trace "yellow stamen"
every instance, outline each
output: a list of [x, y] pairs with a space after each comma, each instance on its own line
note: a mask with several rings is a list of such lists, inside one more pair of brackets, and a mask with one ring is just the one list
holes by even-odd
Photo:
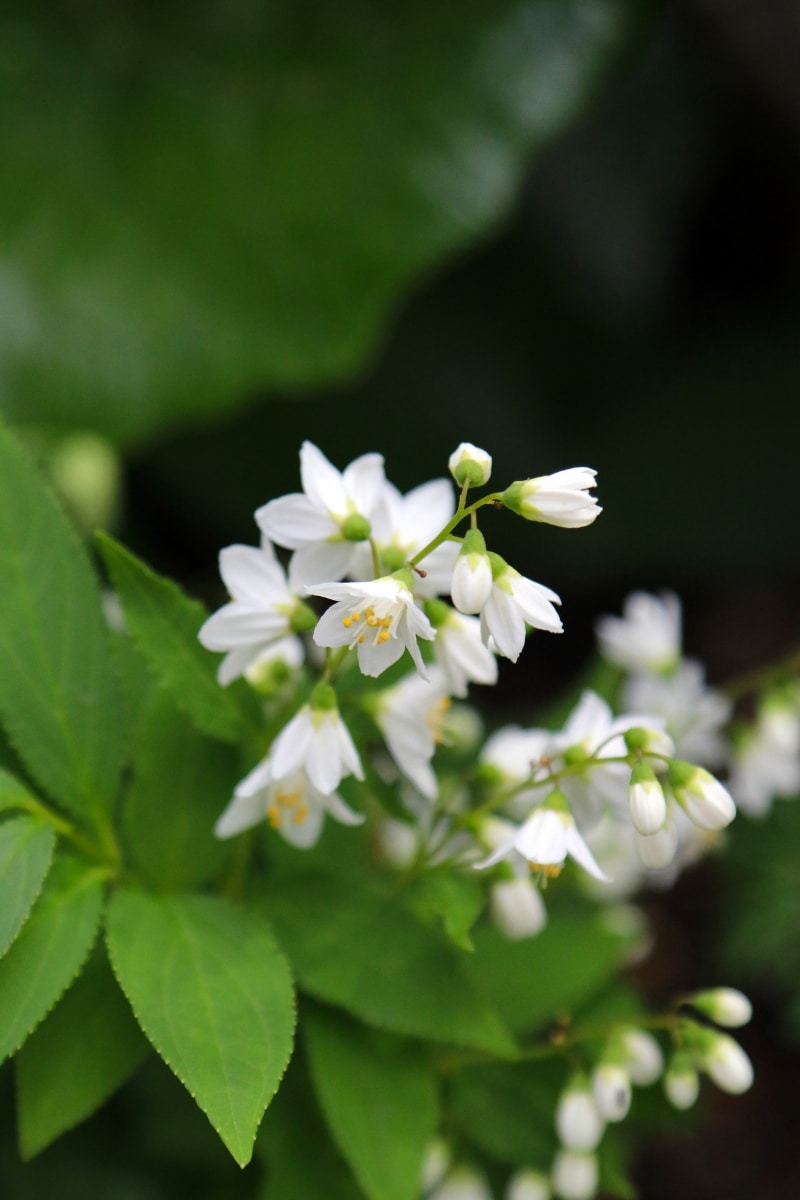
[[304, 823], [308, 815], [308, 807], [305, 805], [301, 805], [294, 814], [294, 824], [300, 825]]
[[276, 804], [272, 804], [267, 811], [267, 814], [271, 827], [278, 828], [281, 823], [280, 811]]

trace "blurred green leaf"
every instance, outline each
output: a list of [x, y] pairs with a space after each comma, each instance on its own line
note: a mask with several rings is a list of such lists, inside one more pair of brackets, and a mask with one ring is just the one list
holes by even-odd
[[412, 908], [423, 920], [440, 919], [448, 936], [459, 948], [469, 951], [474, 949], [470, 931], [484, 906], [484, 892], [480, 884], [452, 871], [429, 871], [422, 875], [410, 897]]
[[420, 1047], [367, 1028], [334, 1011], [314, 1007], [303, 1011], [303, 1027], [315, 1089], [329, 1127], [340, 1149], [370, 1200], [417, 1200], [424, 1154], [436, 1132], [437, 1104], [435, 1081], [431, 1064]]
[[28, 920], [7, 953], [0, 961], [0, 1061], [16, 1051], [74, 979], [88, 953], [95, 936], [100, 918], [102, 895], [102, 881], [98, 872], [70, 859], [59, 859], [54, 864], [43, 890]]
[[207, 614], [203, 606], [183, 593], [176, 583], [158, 574], [109, 536], [101, 533], [96, 540], [122, 604], [128, 631], [157, 679], [199, 728], [212, 736], [231, 741], [238, 740], [246, 730], [245, 711], [251, 711], [256, 701], [241, 682], [224, 689], [216, 681], [216, 668], [220, 659], [200, 644], [196, 635]]
[[554, 1125], [554, 1114], [559, 1093], [567, 1071], [562, 1061], [551, 1061], [516, 1064], [491, 1064], [466, 1068], [455, 1075], [448, 1091], [449, 1104], [455, 1128], [484, 1152], [496, 1159], [520, 1165], [535, 1165], [544, 1170], [548, 1169], [558, 1143]]
[[212, 880], [226, 857], [226, 846], [213, 836], [213, 824], [227, 804], [239, 776], [237, 755], [232, 747], [203, 736], [163, 693], [156, 693], [141, 723], [132, 762], [133, 780], [124, 800], [123, 826], [130, 851], [143, 880], [167, 890], [196, 888]]
[[339, 1005], [368, 1023], [391, 1032], [481, 1049], [502, 1055], [513, 1053], [514, 1043], [501, 1019], [470, 982], [464, 964], [471, 957], [456, 949], [431, 929], [419, 923], [400, 901], [354, 881], [304, 874], [274, 884], [262, 900], [303, 988], [317, 999]]
[[219, 898], [188, 895], [162, 898], [131, 890], [117, 893], [110, 902], [107, 929], [112, 966], [144, 1032], [205, 1113], [240, 1167], [250, 1161], [257, 1128], [290, 1059], [294, 1025], [294, 1001], [291, 976], [265, 922]]
[[135, 1070], [148, 1048], [102, 952], [92, 955], [80, 976], [22, 1048], [15, 1060], [17, 1085], [20, 1152], [24, 1158], [32, 1158], [59, 1136], [92, 1114]]
[[0, 394], [6, 410], [21, 418], [96, 429], [122, 441], [228, 406], [260, 386], [313, 384], [354, 372], [372, 347], [400, 293], [436, 261], [477, 237], [507, 209], [532, 154], [576, 115], [609, 54], [619, 46], [624, 5], [618, 0], [447, 0], [434, 6], [419, 0], [389, 8], [350, 0], [332, 7], [312, 2], [255, 3], [83, 8], [62, 2], [34, 8], [16, 0], [0, 18], [5, 71], [2, 92], [0, 224], [4, 245]]
[[33, 817], [20, 816], [0, 824], [0, 955], [4, 954], [21, 929], [39, 892], [51, 862], [55, 838], [52, 827]]
[[0, 426], [0, 711], [10, 738], [33, 777], [59, 802], [76, 815], [103, 820], [116, 796], [123, 746], [120, 696], [110, 649], [110, 635], [102, 616], [98, 583], [74, 531], [27, 456], [6, 428]]

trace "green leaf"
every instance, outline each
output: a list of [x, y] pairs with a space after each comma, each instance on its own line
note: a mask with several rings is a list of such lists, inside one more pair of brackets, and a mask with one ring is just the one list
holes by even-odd
[[476, 952], [466, 960], [465, 969], [474, 986], [497, 1010], [515, 1033], [524, 1034], [544, 1027], [559, 1013], [568, 1012], [585, 1003], [598, 993], [619, 968], [628, 945], [627, 940], [604, 927], [597, 913], [560, 913], [551, 910], [546, 928], [533, 939], [509, 940], [487, 922], [476, 929], [474, 936]]
[[134, 862], [146, 881], [166, 890], [191, 889], [212, 880], [227, 855], [227, 847], [213, 836], [213, 824], [227, 804], [240, 774], [238, 755], [232, 747], [203, 736], [162, 692], [154, 695], [140, 727], [134, 752], [132, 784], [124, 799], [123, 826]]
[[256, 1150], [266, 1167], [265, 1187], [259, 1194], [262, 1200], [308, 1200], [319, 1197], [329, 1200], [364, 1200], [364, 1195], [335, 1146], [318, 1110], [310, 1084], [302, 1067], [301, 1055], [295, 1054], [279, 1092], [269, 1109], [259, 1132]]
[[561, 1060], [516, 1064], [489, 1064], [460, 1070], [451, 1081], [448, 1095], [449, 1109], [455, 1128], [482, 1151], [499, 1161], [521, 1166], [532, 1165], [548, 1170], [558, 1144], [554, 1123], [554, 1114], [559, 1093], [565, 1081], [568, 1069]]
[[205, 1113], [239, 1166], [249, 1162], [258, 1125], [290, 1059], [294, 1025], [294, 1003], [290, 973], [267, 925], [248, 912], [217, 898], [197, 896], [160, 898], [133, 890], [116, 893], [108, 910], [108, 939], [112, 966], [144, 1032]]
[[98, 545], [121, 601], [130, 634], [159, 682], [200, 729], [217, 738], [238, 741], [247, 729], [242, 705], [252, 699], [244, 685], [221, 688], [215, 675], [220, 658], [200, 645], [196, 634], [208, 615], [201, 604], [185, 595], [173, 581], [158, 575], [108, 535], [98, 534]]
[[610, 53], [619, 46], [624, 7], [620, 0], [412, 0], [400, 6], [345, 0], [338, 4], [244, 1], [236, 5], [105, 6], [85, 11], [63, 3], [39, 6], [14, 0], [4, 5], [0, 32], [15, 61], [2, 89], [0, 226], [6, 259], [4, 323], [0, 332], [0, 389], [7, 409], [26, 419], [101, 430], [128, 440], [241, 402], [263, 386], [306, 386], [353, 373], [376, 342], [403, 292], [438, 261], [474, 240], [508, 209], [535, 153], [573, 120]]
[[33, 817], [21, 816], [9, 820], [0, 825], [0, 955], [4, 954], [21, 929], [39, 892], [50, 865], [56, 837], [52, 827]]
[[32, 1158], [59, 1136], [88, 1117], [132, 1074], [149, 1049], [111, 971], [105, 953], [94, 953], [79, 977], [21, 1049], [15, 1059], [17, 1087], [20, 1152], [25, 1159]]
[[92, 945], [100, 919], [103, 885], [100, 873], [74, 860], [61, 858], [54, 863], [42, 893], [25, 925], [0, 963], [0, 1061], [17, 1050], [77, 975]]
[[115, 800], [122, 757], [122, 728], [120, 698], [109, 644], [110, 636], [102, 615], [98, 585], [85, 552], [68, 521], [23, 450], [4, 426], [0, 426], [0, 651], [0, 716], [29, 772], [53, 798], [76, 815], [101, 820]]
[[338, 1145], [370, 1200], [417, 1200], [424, 1154], [435, 1133], [437, 1121], [437, 1100], [434, 1074], [427, 1056], [414, 1044], [367, 1028], [334, 1011], [315, 1007], [303, 1012], [303, 1027], [315, 1089], [329, 1127]]
[[10, 772], [0, 768], [0, 811], [17, 808], [28, 808], [31, 800], [31, 793], [26, 785]]
[[355, 882], [350, 886], [342, 879], [302, 875], [275, 883], [263, 900], [303, 989], [316, 998], [342, 1007], [370, 1024], [400, 1034], [468, 1046], [504, 1055], [513, 1053], [514, 1044], [502, 1020], [471, 984], [463, 967], [468, 958], [420, 922], [394, 897], [388, 897]]
[[424, 919], [441, 919], [448, 937], [460, 948], [471, 952], [475, 949], [469, 933], [484, 906], [484, 893], [480, 884], [453, 872], [446, 873], [429, 871], [420, 877], [411, 899], [412, 908]]

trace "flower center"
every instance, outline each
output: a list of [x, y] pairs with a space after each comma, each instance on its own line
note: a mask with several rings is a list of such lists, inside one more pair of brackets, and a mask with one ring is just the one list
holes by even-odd
[[347, 629], [351, 631], [351, 641], [352, 645], [365, 642], [369, 636], [373, 645], [384, 644], [392, 635], [397, 618], [397, 614], [392, 614], [391, 611], [380, 614], [372, 607], [368, 607], [363, 613], [353, 608], [341, 621]]
[[308, 806], [303, 802], [304, 796], [303, 791], [299, 788], [292, 791], [286, 791], [274, 790], [271, 798], [271, 802], [267, 810], [267, 816], [271, 826], [279, 829], [283, 818], [291, 813], [291, 818], [295, 824], [302, 825], [308, 816]]
[[442, 728], [445, 717], [451, 705], [451, 698], [443, 695], [427, 708], [424, 714], [424, 720], [437, 744], [442, 744], [445, 740]]
[[541, 863], [530, 860], [529, 865], [530, 873], [538, 876], [537, 883], [540, 883], [544, 888], [547, 884], [548, 880], [557, 878], [560, 874], [563, 868], [563, 863]]

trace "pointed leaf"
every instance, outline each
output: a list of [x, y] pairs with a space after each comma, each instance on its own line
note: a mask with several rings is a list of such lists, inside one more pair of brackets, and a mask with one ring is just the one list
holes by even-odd
[[0, 824], [0, 955], [4, 954], [19, 932], [39, 892], [51, 862], [55, 839], [52, 827], [33, 817], [19, 816]]
[[154, 696], [139, 730], [133, 757], [133, 780], [124, 801], [123, 824], [131, 854], [143, 878], [165, 890], [191, 889], [212, 880], [227, 855], [228, 847], [213, 835], [213, 824], [228, 802], [241, 772], [235, 748], [203, 736], [161, 691]]
[[108, 940], [112, 966], [145, 1034], [206, 1114], [236, 1161], [243, 1166], [249, 1161], [258, 1125], [279, 1083], [291, 1055], [294, 1021], [294, 1004], [290, 972], [265, 922], [221, 899], [200, 896], [158, 897], [132, 890], [116, 893], [108, 909]]
[[0, 717], [28, 771], [52, 797], [75, 814], [101, 820], [115, 799], [122, 758], [122, 727], [120, 697], [96, 580], [77, 536], [25, 453], [6, 428], [0, 425], [0, 708]]
[[342, 1007], [372, 1025], [401, 1034], [473, 1047], [504, 1055], [514, 1052], [514, 1044], [503, 1021], [469, 982], [463, 964], [469, 958], [409, 913], [396, 897], [385, 896], [361, 884], [312, 875], [274, 882], [263, 902], [303, 988], [314, 997]]
[[183, 593], [174, 582], [157, 574], [108, 535], [99, 534], [98, 545], [121, 601], [128, 630], [156, 678], [200, 729], [219, 739], [237, 741], [246, 730], [246, 702], [254, 703], [244, 685], [223, 688], [217, 683], [216, 674], [219, 658], [199, 644], [197, 634], [207, 615], [203, 606]]
[[43, 890], [26, 924], [0, 963], [0, 1061], [17, 1050], [76, 976], [92, 945], [100, 919], [103, 885], [101, 873], [72, 859], [58, 859], [54, 864]]
[[149, 1048], [112, 973], [104, 951], [92, 955], [82, 973], [18, 1053], [15, 1060], [17, 1087], [20, 1152], [25, 1159], [33, 1157], [60, 1135], [91, 1115], [133, 1073]]
[[11, 772], [0, 768], [0, 811], [16, 808], [28, 809], [31, 793], [27, 786]]
[[418, 1045], [372, 1030], [332, 1010], [314, 1007], [303, 1011], [303, 1023], [312, 1077], [326, 1120], [339, 1147], [370, 1200], [417, 1200], [424, 1155], [435, 1134], [438, 1114], [435, 1081], [430, 1061]]

